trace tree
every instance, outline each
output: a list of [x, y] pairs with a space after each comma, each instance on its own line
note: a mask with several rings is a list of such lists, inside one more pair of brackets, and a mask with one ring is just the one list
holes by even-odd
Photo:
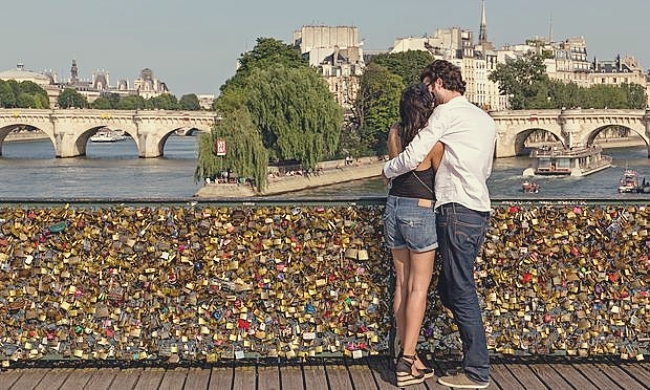
[[168, 110], [177, 110], [179, 107], [178, 101], [174, 95], [165, 93], [151, 98], [150, 103], [153, 108]]
[[541, 83], [547, 81], [546, 69], [543, 57], [535, 54], [531, 54], [524, 57], [508, 61], [504, 64], [497, 64], [496, 69], [488, 77], [490, 81], [499, 83], [499, 90], [502, 95], [510, 96], [511, 109], [525, 109], [529, 108], [538, 95], [538, 90]]
[[183, 110], [192, 110], [192, 111], [201, 109], [201, 106], [198, 98], [196, 94], [185, 94], [187, 95], [183, 95], [179, 101], [178, 106]]
[[382, 66], [389, 70], [390, 72], [400, 76], [404, 85], [410, 85], [420, 82], [420, 75], [423, 70], [427, 66], [433, 61], [433, 57], [428, 51], [414, 50], [390, 54], [380, 54], [374, 57], [371, 62]]
[[336, 102], [323, 78], [313, 68], [287, 68], [280, 65], [267, 69], [254, 69], [247, 78], [245, 87], [246, 105], [254, 122], [260, 131], [265, 147], [271, 151], [271, 157], [276, 161], [296, 160], [306, 168], [313, 169], [318, 162], [335, 153], [338, 148], [343, 120], [343, 110]]
[[[298, 49], [273, 39], [260, 38], [255, 48], [240, 58], [240, 67], [234, 77], [227, 81], [221, 88], [221, 94], [213, 106], [222, 118], [249, 118], [257, 133], [244, 132], [240, 135], [241, 139], [228, 149], [230, 154], [233, 148], [250, 147], [256, 143], [257, 136], [267, 152], [267, 161], [279, 162], [290, 161], [302, 164], [306, 168], [314, 168], [319, 161], [335, 154], [339, 146], [343, 116], [343, 110], [336, 102], [323, 78], [303, 60]], [[220, 128], [221, 134], [230, 134], [242, 131], [241, 124], [233, 120], [223, 121], [224, 125]], [[233, 153], [234, 158], [244, 159], [238, 164], [250, 166], [261, 163], [258, 157], [253, 164], [248, 153]], [[200, 149], [199, 158], [204, 153]]]
[[16, 96], [13, 90], [9, 84], [3, 80], [0, 80], [0, 107], [9, 108], [16, 107]]
[[[252, 178], [257, 191], [263, 191], [267, 184], [268, 160], [268, 153], [262, 142], [260, 134], [246, 109], [236, 109], [222, 114], [222, 119], [216, 124], [210, 134], [200, 134], [198, 140], [198, 148], [199, 154], [197, 167], [195, 171], [195, 179], [202, 180], [207, 177], [213, 177], [223, 171], [231, 171], [245, 177]], [[225, 156], [216, 156], [215, 145], [220, 138], [226, 141], [227, 151]]]
[[94, 109], [101, 109], [105, 110], [112, 109], [111, 101], [107, 97], [103, 96], [101, 96], [91, 103], [91, 107]]
[[399, 102], [402, 91], [405, 87], [400, 76], [394, 74], [381, 65], [370, 63], [367, 67], [362, 77], [356, 105], [359, 118], [361, 139], [366, 149], [373, 150], [378, 154], [385, 154], [387, 150], [387, 136], [389, 127], [399, 119]]
[[272, 38], [264, 38], [262, 37], [257, 39], [255, 47], [250, 51], [241, 55], [238, 61], [239, 67], [235, 76], [227, 81], [221, 88], [222, 93], [226, 88], [236, 86], [241, 87], [245, 80], [253, 69], [267, 69], [279, 66], [290, 68], [308, 68], [309, 64], [302, 56], [298, 47], [286, 44], [279, 40]]
[[64, 109], [71, 108], [83, 108], [87, 107], [87, 100], [84, 96], [80, 94], [74, 89], [70, 88], [66, 88], [61, 94], [58, 98], [58, 106]]
[[117, 109], [124, 110], [131, 110], [142, 109], [147, 108], [147, 104], [142, 96], [125, 96], [120, 99]]

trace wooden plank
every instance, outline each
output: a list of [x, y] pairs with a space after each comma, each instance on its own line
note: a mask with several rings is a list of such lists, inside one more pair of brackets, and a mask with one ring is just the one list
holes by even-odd
[[0, 373], [0, 389], [8, 389], [20, 378], [22, 374], [22, 370], [14, 370], [10, 370], [4, 371]]
[[119, 372], [118, 369], [103, 368], [95, 371], [88, 382], [85, 387], [86, 389], [99, 390], [106, 390], [111, 389], [111, 385], [113, 381]]
[[121, 370], [117, 372], [110, 390], [132, 390], [136, 383], [139, 379], [140, 375], [143, 371], [142, 369], [128, 369], [124, 370]]
[[258, 366], [258, 389], [269, 390], [279, 390], [280, 388], [279, 370], [278, 366]]
[[388, 359], [383, 359], [373, 358], [368, 360], [368, 366], [376, 381], [377, 385], [380, 390], [391, 390], [398, 389], [396, 386], [396, 378], [394, 370], [390, 366]]
[[[299, 366], [293, 365], [286, 365], [281, 367], [280, 373], [281, 377], [282, 388], [285, 389], [295, 390], [300, 389], [305, 389], [303, 382], [303, 375], [302, 371]], [[307, 388], [307, 390], [311, 390], [311, 388]]]
[[525, 388], [529, 390], [546, 390], [547, 388], [543, 382], [536, 376], [534, 371], [533, 371], [527, 366], [523, 364], [508, 364], [506, 368], [509, 368], [512, 375], [521, 383], [525, 384]]
[[98, 371], [95, 369], [91, 370], [87, 369], [76, 369], [69, 375], [65, 381], [60, 387], [67, 390], [83, 390], [85, 386], [93, 375], [94, 371]]
[[595, 366], [606, 373], [606, 374], [613, 382], [618, 384], [627, 390], [635, 390], [637, 389], [642, 390], [648, 388], [645, 386], [643, 386], [616, 364], [597, 363]]
[[568, 364], [560, 364], [555, 363], [550, 365], [574, 388], [579, 389], [589, 389], [594, 388], [594, 385], [589, 381], [578, 371], [572, 366]]
[[[321, 363], [317, 365], [303, 365], [303, 372], [306, 388], [306, 389], [310, 390], [314, 389], [319, 390], [327, 390], [328, 388], [327, 380], [324, 367]], [[287, 388], [286, 387], [285, 383], [283, 379], [283, 388]]]
[[638, 381], [642, 383], [650, 383], [650, 373], [646, 370], [636, 364], [631, 364], [623, 363], [620, 367], [625, 371], [632, 377]]
[[256, 388], [257, 374], [255, 366], [242, 366], [236, 368], [234, 375], [233, 390], [250, 390]]
[[367, 364], [363, 365], [354, 364], [349, 366], [349, 372], [352, 378], [352, 380], [355, 389], [378, 389], [375, 379], [372, 372], [370, 368]]
[[592, 364], [588, 363], [581, 363], [577, 364], [573, 364], [573, 367], [581, 372], [595, 386], [600, 389], [620, 389], [620, 387], [613, 381], [599, 368]]
[[547, 388], [554, 389], [566, 388], [569, 385], [567, 381], [553, 369], [550, 365], [544, 364], [531, 364], [529, 367], [539, 378], [546, 386]]
[[159, 369], [145, 369], [141, 371], [138, 380], [134, 386], [133, 390], [149, 390], [156, 389], [160, 384], [165, 373], [163, 369]]
[[[177, 369], [165, 371], [162, 380], [159, 385], [158, 390], [174, 390], [183, 389], [189, 370], [186, 368], [177, 368]], [[207, 389], [207, 386], [204, 388]]]
[[12, 389], [29, 390], [34, 389], [42, 380], [46, 374], [50, 370], [44, 369], [27, 369], [22, 371], [22, 375], [15, 381], [11, 387]]
[[346, 366], [337, 365], [325, 366], [325, 373], [328, 379], [329, 384], [331, 389], [353, 389], [352, 383], [349, 376]]
[[188, 372], [186, 380], [184, 385], [184, 389], [191, 390], [207, 390], [210, 382], [211, 369], [190, 368]]
[[492, 381], [500, 388], [512, 390], [518, 389], [521, 390], [525, 390], [525, 387], [520, 384], [516, 377], [511, 374], [506, 365], [502, 364], [491, 364], [491, 373]]
[[211, 374], [209, 385], [209, 390], [226, 390], [232, 388], [232, 381], [234, 373], [232, 367], [216, 367], [212, 369]]

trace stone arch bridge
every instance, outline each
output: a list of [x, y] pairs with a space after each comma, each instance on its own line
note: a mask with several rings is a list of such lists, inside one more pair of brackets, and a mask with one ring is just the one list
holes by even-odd
[[71, 157], [82, 156], [86, 154], [86, 145], [91, 136], [104, 126], [113, 130], [122, 130], [130, 135], [134, 141], [138, 149], [139, 156], [145, 158], [159, 157], [163, 155], [164, 145], [169, 136], [179, 129], [195, 129], [201, 131], [209, 132], [217, 119], [217, 113], [213, 111], [119, 110], [65, 109], [42, 110], [34, 109], [0, 109], [0, 153], [2, 149], [2, 143], [7, 135], [18, 126], [28, 126], [36, 128], [44, 132], [51, 140], [54, 145], [56, 157]]
[[508, 157], [518, 155], [524, 148], [524, 141], [536, 130], [544, 130], [554, 135], [564, 146], [569, 147], [580, 144], [591, 145], [598, 134], [609, 126], [621, 126], [629, 129], [638, 134], [645, 142], [648, 149], [648, 155], [650, 159], [650, 110], [586, 109], [566, 109], [564, 110], [528, 110], [498, 111], [490, 112], [496, 123], [497, 133], [496, 157]]

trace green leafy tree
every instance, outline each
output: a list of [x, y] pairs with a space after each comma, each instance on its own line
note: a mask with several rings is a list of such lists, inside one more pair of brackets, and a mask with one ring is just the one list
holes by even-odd
[[361, 81], [360, 90], [357, 97], [356, 107], [359, 118], [361, 139], [366, 148], [374, 151], [378, 154], [385, 154], [387, 150], [387, 136], [390, 126], [399, 119], [399, 101], [402, 91], [405, 87], [401, 77], [391, 72], [383, 66], [372, 63], [367, 66]]
[[185, 94], [187, 95], [183, 95], [179, 101], [178, 105], [181, 110], [190, 110], [194, 111], [202, 109], [198, 98], [196, 94]]
[[84, 96], [79, 93], [74, 89], [70, 88], [66, 88], [58, 97], [58, 106], [64, 109], [71, 108], [86, 108], [88, 104], [87, 105], [87, 100]]
[[[343, 116], [343, 110], [336, 102], [323, 78], [302, 58], [298, 49], [274, 39], [260, 38], [255, 48], [241, 56], [238, 72], [221, 87], [221, 93], [213, 106], [223, 119], [215, 130], [222, 136], [231, 137], [228, 152], [233, 159], [229, 164], [239, 173], [251, 171], [256, 166], [255, 183], [261, 189], [265, 187], [268, 162], [296, 161], [306, 168], [312, 168], [326, 157], [334, 155], [339, 145]], [[203, 156], [207, 150], [207, 145], [199, 149], [199, 160], [209, 161], [198, 165], [196, 177], [201, 178], [214, 167], [209, 158]], [[257, 139], [265, 151], [265, 156], [257, 149]], [[251, 150], [258, 150], [253, 158]], [[264, 166], [262, 174], [262, 159]]]
[[16, 96], [13, 90], [9, 84], [3, 80], [0, 80], [0, 107], [9, 108], [16, 107]]
[[433, 57], [428, 51], [414, 50], [390, 54], [380, 54], [374, 57], [371, 62], [382, 66], [391, 72], [400, 76], [404, 85], [409, 85], [419, 83], [422, 70], [433, 61]]
[[177, 99], [174, 95], [165, 93], [151, 98], [150, 102], [153, 108], [161, 109], [166, 110], [178, 110], [179, 106]]
[[132, 110], [148, 108], [144, 98], [141, 96], [125, 96], [120, 99], [117, 109], [124, 110]]
[[91, 108], [96, 109], [101, 109], [105, 110], [112, 109], [113, 107], [108, 97], [105, 96], [101, 96], [91, 103]]
[[286, 44], [279, 40], [272, 38], [266, 38], [262, 37], [257, 39], [255, 47], [252, 50], [241, 55], [238, 61], [239, 67], [235, 76], [227, 81], [221, 88], [222, 93], [228, 87], [238, 86], [241, 87], [245, 82], [245, 80], [253, 69], [267, 69], [279, 66], [290, 68], [305, 68], [309, 67], [308, 61], [302, 57], [299, 47]]
[[271, 157], [279, 161], [296, 160], [306, 168], [315, 168], [316, 163], [335, 153], [338, 148], [343, 120], [343, 109], [338, 105], [323, 79], [313, 68], [288, 68], [276, 66], [268, 69], [256, 69], [247, 77], [245, 91], [247, 98], [246, 104], [254, 122], [260, 131], [265, 147], [271, 151]]
[[487, 77], [493, 82], [498, 82], [500, 93], [510, 97], [510, 104], [512, 109], [527, 109], [534, 105], [535, 100], [540, 98], [538, 93], [540, 85], [548, 80], [543, 57], [539, 55], [528, 55], [523, 57], [508, 61], [504, 64], [497, 64], [496, 69]]
[[17, 106], [21, 108], [40, 108], [42, 107], [37, 107], [37, 100], [36, 100], [34, 95], [27, 93], [22, 92], [18, 97], [18, 102]]
[[[208, 177], [212, 177], [223, 171], [230, 171], [245, 177], [252, 178], [257, 191], [262, 191], [267, 187], [268, 153], [262, 142], [260, 134], [249, 113], [246, 109], [235, 109], [222, 114], [222, 119], [216, 124], [210, 134], [201, 134], [198, 138], [198, 146], [199, 156], [195, 176], [198, 181]], [[215, 146], [218, 138], [225, 139], [227, 150], [225, 156], [217, 156]]]

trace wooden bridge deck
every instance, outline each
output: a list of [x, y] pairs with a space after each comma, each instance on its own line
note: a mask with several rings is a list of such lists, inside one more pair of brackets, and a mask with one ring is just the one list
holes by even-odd
[[[64, 367], [46, 368], [13, 368], [0, 372], [0, 390], [59, 389], [69, 390], [80, 389], [131, 389], [242, 390], [256, 389], [281, 390], [303, 389], [307, 390], [370, 389], [395, 389], [395, 377], [390, 367], [388, 358], [370, 358], [372, 359], [330, 361], [320, 360], [307, 364], [257, 364], [203, 368], [180, 367], [176, 368], [68, 368]], [[547, 389], [618, 389], [633, 390], [650, 388], [650, 363], [633, 361], [615, 361], [607, 359], [572, 361], [566, 359], [549, 361], [539, 359], [529, 361], [528, 360], [492, 361], [492, 379], [489, 389], [524, 390]], [[435, 377], [421, 385], [408, 387], [415, 390], [448, 389], [436, 383]], [[433, 365], [439, 374], [452, 367], [452, 363], [435, 361]]]

